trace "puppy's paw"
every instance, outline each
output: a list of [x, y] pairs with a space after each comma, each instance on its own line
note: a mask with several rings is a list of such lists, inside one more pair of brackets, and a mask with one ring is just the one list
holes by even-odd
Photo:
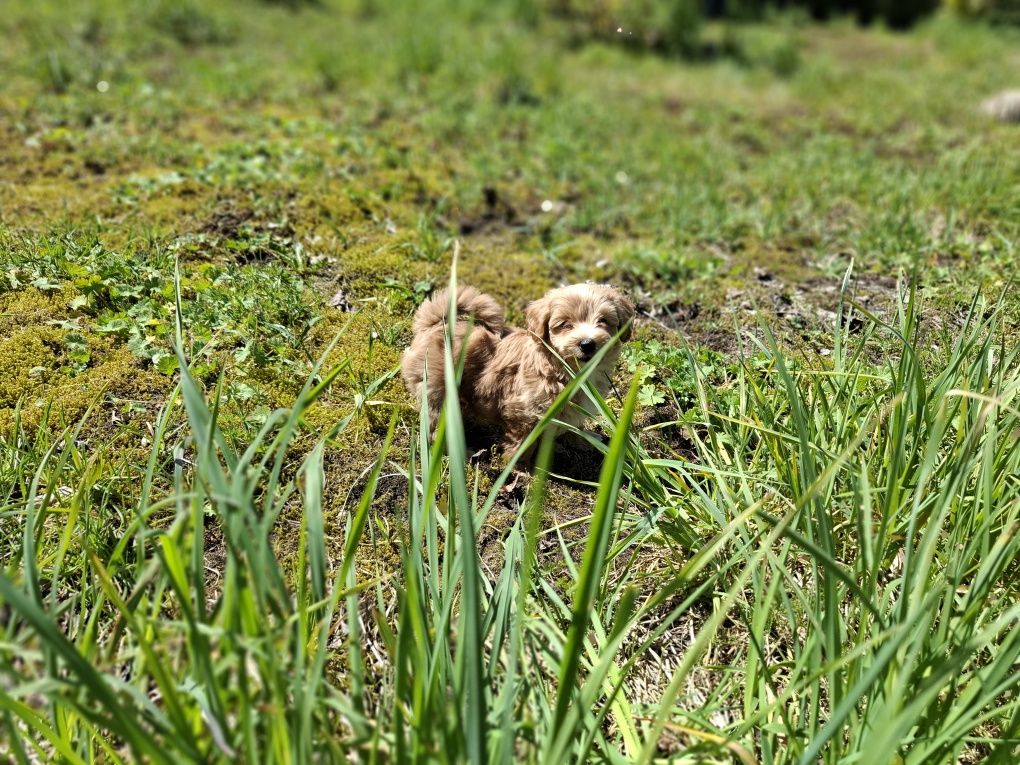
[[511, 474], [510, 480], [502, 487], [501, 491], [504, 495], [512, 497], [519, 501], [523, 500], [531, 481], [531, 475], [525, 471], [520, 469], [515, 469]]

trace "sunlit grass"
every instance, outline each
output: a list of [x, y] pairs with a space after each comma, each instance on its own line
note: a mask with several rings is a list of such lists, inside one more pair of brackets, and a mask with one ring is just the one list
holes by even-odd
[[[1020, 495], [1017, 491], [1017, 349], [1003, 344], [999, 315], [976, 300], [954, 336], [919, 346], [915, 295], [907, 292], [893, 326], [868, 316], [862, 334], [846, 329], [860, 309], [843, 303], [827, 368], [811, 370], [768, 343], [757, 349], [766, 364], [745, 365], [727, 393], [701, 385], [690, 454], [652, 458], [631, 429], [638, 387], [633, 386], [618, 412], [598, 401], [613, 434], [605, 454], [586, 537], [571, 543], [542, 513], [552, 441], [542, 439], [534, 478], [517, 520], [504, 533], [502, 559], [494, 570], [479, 559], [475, 542], [510, 468], [484, 493], [465, 468], [467, 451], [452, 382], [437, 437], [430, 442], [425, 411], [409, 453], [396, 454], [385, 441], [358, 501], [345, 518], [341, 553], [331, 553], [323, 539], [324, 440], [289, 468], [287, 454], [304, 412], [333, 375], [316, 372], [290, 409], [274, 412], [252, 444], [232, 450], [217, 425], [217, 389], [204, 393], [187, 372], [165, 406], [133, 516], [113, 549], [95, 549], [86, 529], [103, 510], [70, 430], [47, 445], [29, 435], [4, 449], [4, 472], [36, 477], [8, 493], [2, 513], [9, 553], [0, 583], [4, 614], [1, 703], [11, 756], [18, 759], [299, 762], [359, 757], [387, 761], [651, 761], [668, 752], [773, 763], [842, 762], [856, 753], [876, 762], [1012, 761], [1017, 735], [1015, 566]], [[398, 564], [381, 579], [366, 576], [375, 491], [382, 468], [391, 462], [408, 481], [407, 523]], [[664, 640], [680, 648], [653, 702], [635, 700], [632, 676], [660, 659]], [[275, 546], [281, 512], [300, 506], [296, 554], [282, 559]], [[891, 334], [901, 351], [887, 366], [873, 366], [862, 352], [876, 333]], [[708, 650], [731, 651], [714, 688], [695, 677]], [[190, 427], [178, 444], [166, 443], [168, 412], [183, 405]], [[209, 579], [209, 544], [222, 549], [223, 569]], [[541, 427], [569, 400], [580, 379], [565, 391]], [[556, 540], [561, 554], [538, 553], [542, 538]]]

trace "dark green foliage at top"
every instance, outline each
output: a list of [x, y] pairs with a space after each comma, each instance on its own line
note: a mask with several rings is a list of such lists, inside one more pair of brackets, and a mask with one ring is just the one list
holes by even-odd
[[989, 20], [995, 23], [1014, 25], [1020, 25], [1020, 0], [994, 0], [994, 2], [989, 3], [986, 11], [986, 15]]
[[841, 14], [853, 14], [862, 24], [881, 19], [894, 28], [907, 28], [934, 12], [939, 7], [939, 0], [732, 0], [726, 4], [726, 15], [738, 17], [756, 14], [760, 16], [766, 8], [801, 7], [806, 9], [815, 20], [826, 20]]
[[880, 20], [893, 29], [905, 29], [928, 16], [938, 8], [939, 0], [707, 0], [631, 0], [588, 2], [569, 0], [550, 0], [545, 6], [549, 11], [577, 19], [582, 23], [583, 34], [595, 38], [620, 43], [628, 47], [657, 51], [666, 55], [677, 55], [689, 58], [703, 58], [718, 50], [702, 37], [704, 19], [719, 19], [735, 22], [759, 22], [771, 13], [798, 8], [818, 22], [845, 15], [853, 15], [862, 25]]

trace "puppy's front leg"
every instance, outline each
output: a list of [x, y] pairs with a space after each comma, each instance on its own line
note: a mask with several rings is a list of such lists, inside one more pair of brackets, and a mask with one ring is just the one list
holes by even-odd
[[[520, 456], [513, 469], [509, 481], [501, 488], [504, 494], [513, 495], [519, 488], [525, 488], [529, 485], [530, 479], [529, 469], [534, 459], [536, 442], [527, 448]], [[528, 433], [513, 433], [507, 432], [502, 439], [503, 462], [508, 464], [520, 448]]]
[[[529, 433], [508, 432], [504, 434], [501, 442], [502, 454], [504, 463], [509, 463], [510, 461], [518, 451]], [[518, 467], [526, 468], [532, 464], [537, 442], [531, 445], [522, 453], [517, 462]]]
[[[502, 440], [502, 446], [504, 461], [508, 463], [531, 433], [534, 424], [526, 430], [510, 430], [505, 433]], [[561, 429], [555, 425], [549, 425], [544, 433], [528, 447], [520, 457], [517, 464], [522, 467], [532, 467], [538, 445], [543, 438], [548, 437], [555, 439], [560, 436]]]

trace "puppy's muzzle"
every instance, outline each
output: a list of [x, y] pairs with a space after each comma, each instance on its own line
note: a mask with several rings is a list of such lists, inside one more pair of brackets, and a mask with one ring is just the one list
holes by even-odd
[[594, 355], [598, 348], [597, 342], [590, 337], [579, 342], [579, 348], [581, 356], [584, 360], [589, 360]]

